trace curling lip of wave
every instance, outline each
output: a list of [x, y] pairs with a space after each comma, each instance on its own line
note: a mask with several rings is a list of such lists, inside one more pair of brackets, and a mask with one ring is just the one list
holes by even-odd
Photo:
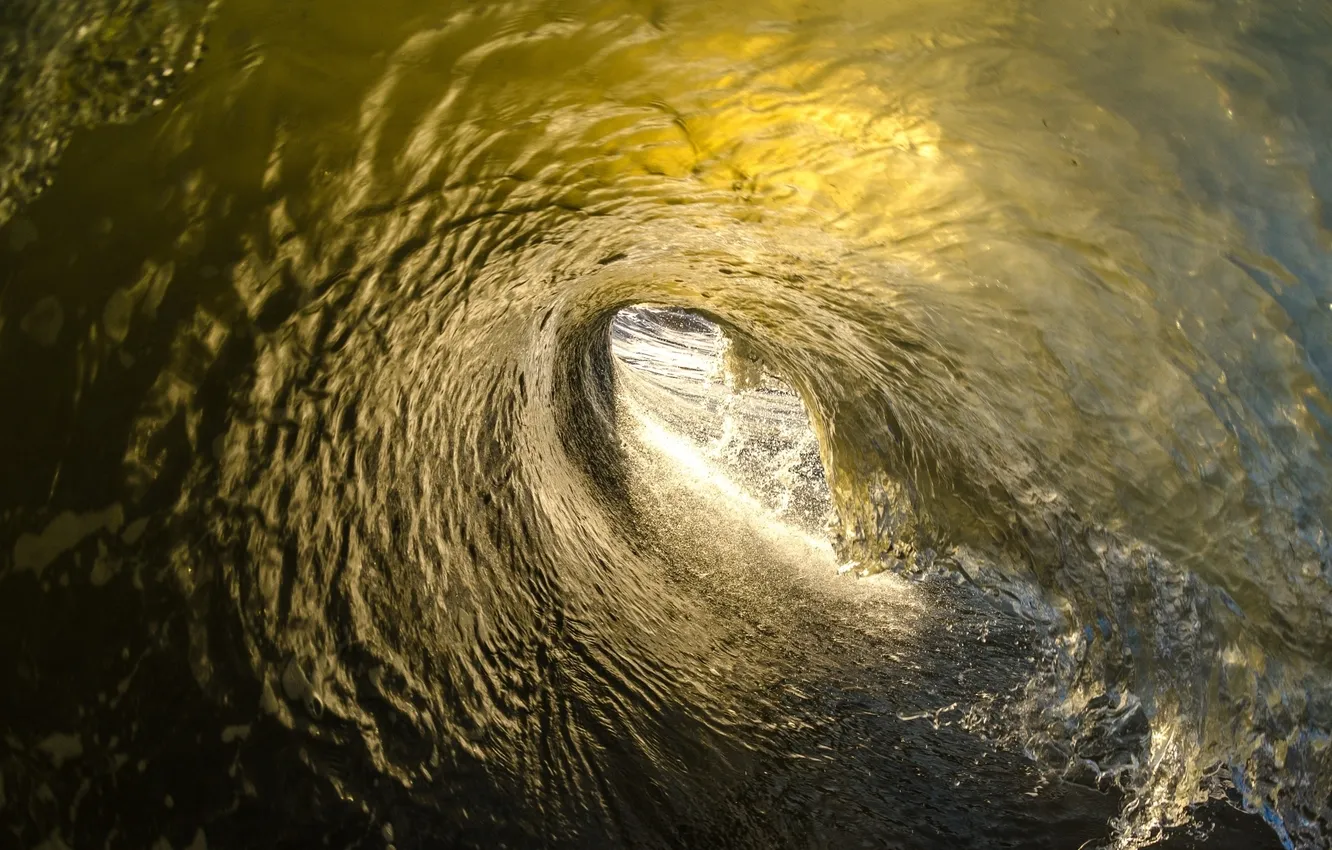
[[[1325, 44], [1330, 22], [1293, 4], [1076, 8], [1061, 3], [823, 4], [811, 15], [776, 1], [738, 8], [683, 3], [651, 13], [587, 3], [554, 15], [537, 3], [382, 14], [332, 2], [300, 26], [239, 1], [221, 6], [209, 29], [210, 56], [162, 111], [68, 152], [61, 181], [6, 225], [17, 268], [5, 292], [4, 352], [51, 351], [49, 391], [4, 373], [19, 398], [74, 397], [68, 421], [87, 424], [111, 395], [130, 400], [101, 447], [54, 447], [37, 432], [60, 422], [10, 423], [5, 445], [35, 448], [5, 493], [27, 512], [80, 479], [125, 481], [110, 497], [170, 530], [144, 541], [179, 590], [152, 621], [184, 624], [194, 678], [219, 705], [242, 690], [313, 750], [313, 771], [343, 799], [366, 797], [371, 775], [436, 806], [506, 813], [517, 837], [598, 822], [611, 834], [669, 834], [671, 824], [604, 790], [640, 770], [674, 807], [711, 792], [692, 767], [713, 762], [739, 774], [789, 704], [765, 697], [782, 665], [770, 643], [734, 641], [725, 612], [786, 603], [737, 566], [769, 543], [702, 538], [741, 585], [724, 593], [690, 570], [678, 528], [701, 528], [661, 494], [693, 504], [622, 416], [635, 399], [666, 419], [681, 401], [616, 368], [610, 341], [616, 311], [645, 302], [698, 312], [725, 329], [733, 363], [781, 375], [805, 406], [816, 441], [792, 453], [793, 485], [827, 482], [839, 561], [961, 576], [1003, 602], [997, 621], [1033, 631], [1041, 670], [1000, 736], [1072, 779], [1127, 791], [1119, 839], [1131, 845], [1208, 794], [1236, 793], [1288, 842], [1327, 842], [1332, 571], [1328, 500], [1332, 295], [1322, 207], [1331, 190]], [[188, 54], [194, 6], [166, 4], [111, 53], [157, 38], [165, 55]], [[853, 604], [812, 592], [803, 621], [856, 622]], [[25, 116], [49, 114], [53, 147], [78, 121], [54, 91]], [[75, 536], [134, 557], [135, 547], [90, 518]], [[4, 203], [31, 196], [12, 155], [2, 163]], [[471, 805], [449, 800], [461, 777], [484, 777]], [[103, 574], [144, 585], [143, 570], [102, 562]], [[43, 576], [60, 574], [64, 545], [54, 543]]]

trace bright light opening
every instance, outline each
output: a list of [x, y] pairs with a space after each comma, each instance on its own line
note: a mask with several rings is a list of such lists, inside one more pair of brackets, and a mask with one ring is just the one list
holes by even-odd
[[736, 502], [745, 502], [826, 545], [828, 525], [835, 518], [816, 439], [802, 400], [785, 381], [739, 350], [718, 325], [690, 311], [641, 305], [620, 310], [612, 323], [612, 351], [620, 367], [620, 401], [622, 413], [633, 420], [640, 434], [684, 473], [704, 478]]

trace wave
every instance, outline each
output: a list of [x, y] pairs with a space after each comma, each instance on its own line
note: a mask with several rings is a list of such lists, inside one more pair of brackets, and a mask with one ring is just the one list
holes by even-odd
[[[28, 103], [3, 122], [25, 148], [0, 160], [9, 278], [0, 296], [0, 390], [21, 415], [4, 422], [5, 642], [14, 676], [1, 778], [22, 841], [155, 840], [297, 846], [314, 831], [344, 844], [771, 846], [890, 836], [911, 847], [1111, 841], [1138, 847], [1186, 827], [1210, 799], [1258, 813], [1281, 845], [1325, 846], [1332, 800], [1332, 542], [1328, 537], [1332, 296], [1325, 201], [1332, 193], [1327, 13], [1293, 4], [848, 3], [359, 5], [274, 10], [237, 0], [204, 13], [169, 4], [96, 18], [104, 66], [152, 45], [206, 57], [147, 113], [124, 107], [166, 73], [133, 71], [71, 90], [39, 68], [77, 68], [72, 5], [34, 6], [17, 43], [4, 95]], [[166, 796], [171, 827], [126, 812], [130, 794]], [[58, 177], [38, 196], [33, 179], [60, 155]]]

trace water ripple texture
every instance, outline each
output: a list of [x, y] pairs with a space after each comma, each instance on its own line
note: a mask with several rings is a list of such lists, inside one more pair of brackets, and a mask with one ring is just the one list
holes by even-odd
[[24, 0], [0, 12], [0, 801], [1, 845], [20, 847], [1146, 847], [1329, 847], [1332, 821], [1332, 7], [1298, 0], [744, 0], [151, 2]]

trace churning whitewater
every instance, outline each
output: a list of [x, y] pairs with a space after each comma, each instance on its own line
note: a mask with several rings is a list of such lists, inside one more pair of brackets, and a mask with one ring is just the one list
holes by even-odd
[[0, 11], [0, 843], [19, 848], [946, 848], [1331, 847], [1332, 837], [1332, 6], [1306, 0], [512, 0], [508, 2], [173, 0], [18, 0]]

